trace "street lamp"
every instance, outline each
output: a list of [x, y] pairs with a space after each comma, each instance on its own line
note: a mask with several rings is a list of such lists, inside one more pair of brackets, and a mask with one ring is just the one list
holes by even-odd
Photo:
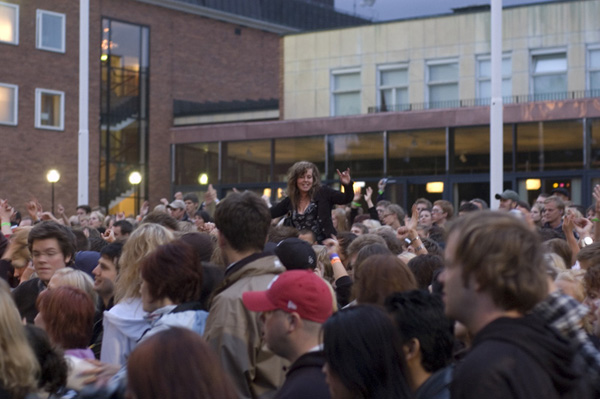
[[139, 214], [139, 210], [140, 188], [140, 184], [142, 180], [142, 176], [139, 172], [135, 171], [129, 175], [129, 182], [134, 186], [135, 190], [135, 195], [134, 199], [135, 203], [135, 215], [137, 216]]
[[46, 177], [48, 182], [51, 183], [51, 198], [52, 210], [52, 214], [54, 214], [54, 210], [55, 208], [54, 204], [55, 192], [55, 183], [59, 181], [60, 179], [60, 174], [56, 169], [52, 169], [47, 172], [47, 173]]

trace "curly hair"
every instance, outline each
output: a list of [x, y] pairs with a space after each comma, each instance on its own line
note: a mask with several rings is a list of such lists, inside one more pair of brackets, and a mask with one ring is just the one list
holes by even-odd
[[288, 171], [287, 178], [287, 194], [292, 204], [292, 209], [296, 209], [298, 205], [300, 197], [300, 192], [297, 187], [297, 180], [309, 170], [312, 170], [313, 176], [313, 184], [308, 193], [311, 199], [312, 199], [320, 186], [320, 174], [316, 165], [307, 161], [300, 161], [292, 165]]
[[122, 254], [119, 260], [120, 270], [115, 286], [115, 303], [128, 298], [138, 298], [141, 296], [140, 291], [141, 284], [140, 267], [141, 260], [153, 251], [160, 245], [167, 244], [175, 239], [174, 234], [168, 229], [158, 224], [152, 223], [144, 223], [131, 234], [123, 248]]

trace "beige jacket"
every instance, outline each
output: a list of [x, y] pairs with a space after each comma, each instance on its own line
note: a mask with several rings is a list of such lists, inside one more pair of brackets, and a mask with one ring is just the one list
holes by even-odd
[[265, 290], [274, 277], [286, 270], [275, 256], [265, 256], [245, 265], [225, 278], [221, 286], [216, 290], [210, 307], [204, 336], [210, 346], [218, 353], [223, 367], [233, 380], [239, 398], [267, 399], [272, 398], [283, 383], [285, 378], [284, 367], [289, 366], [289, 362], [269, 351], [263, 341], [259, 323], [259, 314], [245, 309], [242, 300], [242, 292]]

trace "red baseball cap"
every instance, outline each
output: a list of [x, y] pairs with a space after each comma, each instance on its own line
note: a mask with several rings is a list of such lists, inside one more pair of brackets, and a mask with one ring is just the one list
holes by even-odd
[[247, 309], [257, 312], [270, 311], [280, 309], [287, 312], [296, 312], [304, 319], [320, 323], [324, 323], [333, 313], [333, 299], [331, 290], [325, 281], [312, 271], [308, 270], [292, 270], [282, 273], [274, 278], [266, 291], [244, 292], [242, 296], [243, 303]]

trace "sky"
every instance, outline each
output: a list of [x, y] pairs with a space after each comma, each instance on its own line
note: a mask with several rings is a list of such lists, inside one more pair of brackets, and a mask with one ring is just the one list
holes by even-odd
[[[444, 14], [452, 12], [452, 8], [456, 8], [477, 5], [489, 5], [491, 0], [335, 0], [335, 5], [337, 9], [352, 14], [356, 14], [366, 17], [375, 21], [381, 21], [411, 18], [422, 16]], [[503, 0], [503, 6], [548, 2], [554, 0]], [[372, 7], [367, 5], [373, 3]]]

